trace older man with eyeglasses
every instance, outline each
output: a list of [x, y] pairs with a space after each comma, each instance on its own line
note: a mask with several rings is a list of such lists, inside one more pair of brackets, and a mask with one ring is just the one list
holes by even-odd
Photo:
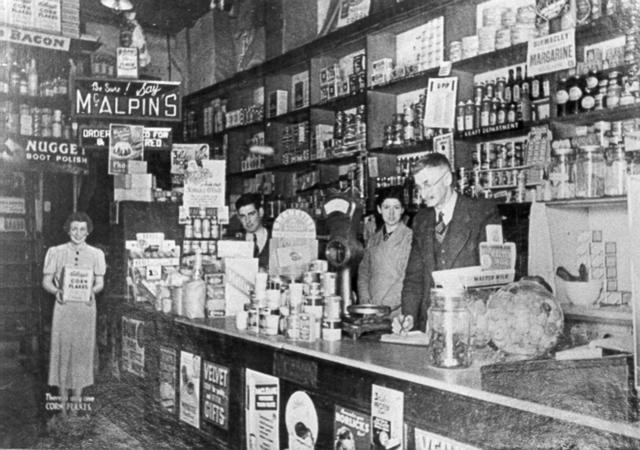
[[479, 265], [479, 243], [486, 240], [486, 224], [502, 224], [495, 204], [488, 200], [474, 200], [457, 193], [453, 187], [454, 180], [450, 163], [444, 155], [436, 152], [427, 155], [419, 160], [414, 167], [413, 172], [416, 185], [420, 188], [422, 198], [428, 207], [419, 211], [413, 221], [413, 231], [412, 246], [406, 270], [401, 297], [402, 301], [402, 315], [394, 319], [393, 328], [395, 332], [407, 331], [414, 328], [424, 331], [426, 327], [430, 290], [433, 286], [432, 271]]

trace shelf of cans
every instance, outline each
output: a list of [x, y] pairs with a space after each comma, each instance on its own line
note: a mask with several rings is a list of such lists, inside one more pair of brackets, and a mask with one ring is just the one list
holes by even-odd
[[428, 141], [432, 139], [436, 130], [424, 126], [424, 120], [426, 92], [419, 94], [416, 102], [403, 104], [403, 113], [396, 113], [392, 115], [391, 123], [383, 127], [383, 147], [386, 148], [400, 147], [408, 145], [416, 145]]
[[310, 263], [309, 271], [305, 272], [301, 282], [287, 283], [277, 277], [269, 278], [266, 273], [258, 273], [256, 277], [255, 289], [251, 296], [251, 302], [245, 306], [245, 311], [236, 315], [236, 325], [240, 330], [270, 336], [282, 335], [291, 340], [310, 342], [318, 340], [336, 341], [342, 338], [342, 299], [338, 294], [337, 274], [328, 270], [328, 263], [322, 259]]
[[217, 240], [221, 239], [222, 226], [217, 219], [217, 208], [189, 208], [188, 215], [184, 228], [184, 235], [182, 253], [184, 255], [195, 254], [197, 248], [204, 255], [217, 256]]

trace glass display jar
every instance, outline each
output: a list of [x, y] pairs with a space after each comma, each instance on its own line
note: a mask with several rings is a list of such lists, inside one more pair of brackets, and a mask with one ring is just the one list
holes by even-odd
[[549, 169], [549, 180], [551, 184], [552, 194], [552, 198], [557, 199], [562, 199], [573, 198], [575, 195], [575, 190], [574, 177], [572, 176], [573, 166], [573, 156], [574, 152], [570, 145], [559, 145], [553, 149], [553, 160]]
[[430, 363], [436, 367], [449, 368], [459, 368], [471, 366], [471, 315], [468, 309], [464, 289], [433, 288], [430, 295], [431, 303], [428, 314], [429, 351]]
[[594, 145], [581, 146], [576, 159], [576, 197], [591, 198], [604, 196], [605, 161], [601, 147]]
[[606, 152], [605, 185], [604, 190], [606, 196], [617, 196], [626, 194], [626, 187], [627, 165], [626, 156], [623, 145], [619, 144], [612, 144]]

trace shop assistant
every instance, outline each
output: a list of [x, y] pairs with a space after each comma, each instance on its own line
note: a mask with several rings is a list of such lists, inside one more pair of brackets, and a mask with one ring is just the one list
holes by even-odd
[[248, 193], [240, 196], [235, 204], [238, 217], [245, 231], [245, 239], [254, 243], [253, 257], [258, 259], [258, 264], [261, 269], [268, 269], [269, 261], [269, 233], [262, 223], [264, 211], [261, 204], [261, 199], [259, 195]]
[[416, 184], [420, 189], [422, 198], [428, 207], [420, 210], [414, 218], [412, 246], [405, 274], [401, 297], [403, 315], [394, 319], [394, 332], [415, 328], [424, 331], [426, 327], [430, 290], [433, 286], [432, 271], [443, 270], [469, 266], [479, 265], [479, 243], [486, 240], [486, 224], [501, 224], [501, 220], [494, 202], [487, 200], [475, 200], [458, 194], [453, 187], [453, 176], [450, 163], [444, 155], [435, 152], [427, 155], [419, 160], [414, 167], [413, 172]]

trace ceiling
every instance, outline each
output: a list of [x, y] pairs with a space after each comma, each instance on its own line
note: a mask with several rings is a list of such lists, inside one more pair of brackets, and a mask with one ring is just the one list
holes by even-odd
[[[145, 30], [153, 30], [163, 33], [175, 34], [182, 29], [192, 24], [209, 10], [210, 0], [131, 0], [135, 8], [138, 21]], [[102, 5], [99, 0], [80, 0], [80, 19], [82, 24], [88, 21], [111, 24], [119, 24], [118, 15], [108, 8]]]

